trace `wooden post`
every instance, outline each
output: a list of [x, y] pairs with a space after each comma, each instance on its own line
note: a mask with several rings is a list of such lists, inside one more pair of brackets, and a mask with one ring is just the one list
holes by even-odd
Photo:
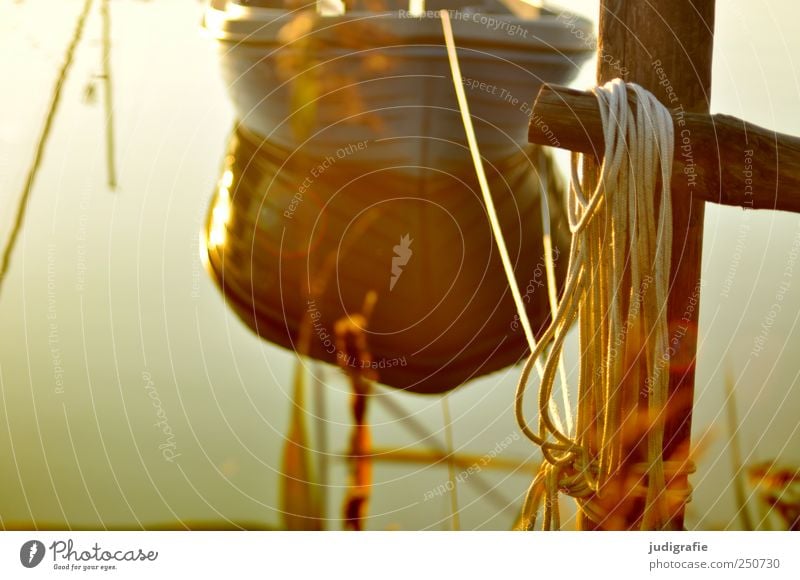
[[[679, 112], [673, 116], [673, 125], [678, 136], [685, 128], [692, 137], [692, 158], [683, 159], [680, 139], [676, 144], [672, 176], [672, 193], [684, 200], [691, 196], [715, 203], [751, 209], [769, 209], [800, 213], [800, 138], [760, 127], [729, 115]], [[554, 85], [546, 84], [541, 87], [530, 116], [549, 129], [544, 134], [536, 123], [530, 123], [529, 142], [541, 145], [549, 145], [556, 141], [559, 147], [597, 157], [602, 155], [605, 146], [599, 107], [596, 96], [592, 92]], [[693, 173], [697, 178], [689, 182], [686, 173]]]
[[[673, 112], [709, 113], [715, 0], [649, 0], [645, 2], [629, 0], [601, 0], [599, 24], [598, 67], [598, 85], [617, 77], [639, 84], [650, 91]], [[675, 348], [670, 364], [670, 397], [666, 412], [667, 418], [664, 443], [664, 458], [675, 462], [688, 458], [694, 385], [704, 205], [698, 194], [697, 198], [680, 196], [673, 199], [673, 228], [672, 268], [668, 310], [670, 334], [668, 339]], [[681, 151], [682, 160], [687, 164], [695, 153], [691, 134], [677, 132], [676, 143], [687, 147]], [[642, 506], [637, 506], [626, 516], [623, 528], [634, 528], [641, 524]], [[583, 179], [590, 190], [596, 182], [597, 166], [587, 158]], [[683, 507], [671, 513], [666, 529], [683, 528]], [[670, 480], [667, 487], [674, 489], [688, 487], [687, 477], [683, 475]], [[582, 521], [584, 528], [609, 527], [601, 522]], [[646, 394], [640, 394], [641, 407], [646, 408]], [[643, 453], [640, 445], [636, 453]]]

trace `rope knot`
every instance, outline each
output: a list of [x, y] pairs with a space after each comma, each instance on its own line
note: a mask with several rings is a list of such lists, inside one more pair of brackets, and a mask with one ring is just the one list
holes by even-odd
[[547, 461], [542, 468], [553, 478], [553, 487], [560, 493], [577, 499], [586, 497], [597, 492], [597, 477], [598, 471], [597, 462], [590, 460], [582, 453], [573, 453], [570, 458], [563, 463], [552, 464]]

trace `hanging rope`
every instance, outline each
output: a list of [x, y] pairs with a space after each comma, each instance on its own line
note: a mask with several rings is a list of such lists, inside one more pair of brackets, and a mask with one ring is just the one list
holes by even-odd
[[[557, 288], [551, 231], [549, 204], [550, 193], [548, 185], [552, 171], [542, 148], [538, 148], [538, 164], [537, 169], [540, 179], [540, 194], [541, 218], [543, 235], [544, 259], [548, 296], [551, 313], [551, 319], [555, 319], [558, 307]], [[573, 433], [572, 408], [569, 396], [568, 382], [565, 364], [563, 358], [559, 361], [559, 374], [561, 381], [561, 390], [567, 433]]]
[[[573, 237], [564, 294], [553, 322], [525, 365], [516, 394], [516, 417], [525, 435], [542, 448], [545, 460], [530, 489], [523, 510], [522, 527], [533, 529], [538, 510], [543, 507], [543, 529], [559, 529], [558, 491], [576, 498], [582, 514], [601, 526], [608, 519], [607, 502], [600, 501], [605, 484], [622, 476], [622, 464], [630, 471], [640, 471], [637, 488], [626, 493], [646, 496], [641, 528], [656, 529], [666, 522], [671, 501], [688, 502], [689, 490], [669, 490], [679, 498], [667, 498], [666, 480], [692, 470], [689, 465], [663, 461], [664, 411], [668, 393], [669, 373], [667, 303], [671, 257], [672, 231], [670, 180], [674, 140], [673, 126], [669, 111], [640, 86], [616, 80], [594, 90], [600, 109], [606, 144], [596, 190], [589, 195], [583, 191], [578, 173], [579, 157], [573, 153], [571, 192], [568, 201], [568, 214]], [[569, 328], [578, 319], [581, 358], [576, 433], [573, 438], [559, 430], [548, 414], [556, 370]], [[647, 396], [644, 426], [648, 457], [645, 465], [629, 465], [632, 441], [624, 427], [624, 420], [637, 416], [640, 392]], [[536, 430], [529, 425], [524, 415], [524, 399], [532, 366], [542, 355], [546, 344], [552, 344], [544, 363], [544, 373], [539, 392], [539, 420]]]
[[[692, 488], [679, 489], [666, 483], [694, 471], [690, 461], [665, 461], [663, 457], [665, 410], [668, 395], [669, 367], [667, 305], [672, 243], [671, 178], [675, 134], [670, 113], [653, 95], [640, 86], [617, 79], [594, 89], [599, 104], [606, 145], [596, 189], [587, 196], [578, 175], [580, 156], [573, 154], [571, 164], [572, 177], [567, 210], [572, 236], [564, 293], [548, 328], [537, 344], [525, 311], [485, 177], [463, 86], [448, 12], [440, 11], [451, 71], [467, 139], [492, 228], [519, 317], [532, 351], [524, 366], [515, 397], [515, 414], [522, 432], [542, 450], [544, 460], [527, 493], [520, 522], [522, 529], [534, 529], [538, 512], [542, 510], [542, 529], [560, 529], [559, 492], [575, 498], [581, 514], [599, 526], [619, 527], [619, 523], [609, 524], [610, 509], [618, 508], [601, 497], [614, 481], [619, 503], [641, 497], [645, 498], [641, 529], [658, 529], [666, 524], [672, 507], [688, 503]], [[575, 432], [563, 429], [552, 395], [566, 337], [575, 321], [579, 320], [580, 372]], [[534, 365], [541, 378], [538, 401], [538, 426], [533, 429], [525, 417], [524, 400]], [[632, 449], [643, 434], [646, 442], [646, 463], [631, 463]], [[647, 403], [643, 413], [639, 406], [640, 395], [646, 395]]]

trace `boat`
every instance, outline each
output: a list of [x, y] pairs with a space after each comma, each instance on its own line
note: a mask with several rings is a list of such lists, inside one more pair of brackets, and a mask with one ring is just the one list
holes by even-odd
[[[488, 181], [532, 325], [541, 333], [550, 313], [544, 270], [542, 210], [547, 209], [557, 277], [564, 277], [570, 237], [563, 210], [560, 181], [549, 153], [526, 143], [530, 104], [542, 82], [567, 83], [592, 54], [590, 23], [566, 14], [489, 0], [479, 5], [464, 1], [405, 4], [362, 0], [344, 6], [330, 0], [302, 7], [272, 0], [213, 0], [203, 24], [219, 44], [222, 71], [238, 118], [211, 205], [204, 235], [207, 268], [236, 314], [261, 338], [312, 357], [341, 365], [366, 365], [365, 372], [385, 385], [420, 393], [440, 393], [518, 362], [528, 349], [495, 246], [465, 136], [444, 46], [439, 9], [449, 10], [465, 88]], [[343, 319], [363, 333], [369, 355], [356, 361], [337, 346], [337, 328]]]

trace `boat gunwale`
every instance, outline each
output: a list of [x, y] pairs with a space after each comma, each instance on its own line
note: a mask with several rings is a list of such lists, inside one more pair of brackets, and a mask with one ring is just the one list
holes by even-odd
[[[525, 19], [511, 15], [475, 12], [469, 14], [482, 15], [510, 26], [516, 26], [533, 36], [515, 35], [498, 29], [492, 30], [470, 19], [456, 19], [452, 21], [454, 29], [460, 32], [461, 47], [487, 45], [498, 48], [509, 47], [519, 48], [524, 43], [526, 51], [572, 55], [591, 54], [595, 49], [592, 21], [567, 11], [558, 14], [546, 13], [534, 19]], [[252, 46], [285, 46], [290, 43], [276, 40], [275, 27], [284, 25], [289, 15], [301, 11], [259, 7], [245, 7], [234, 3], [235, 10], [209, 7], [204, 15], [202, 26], [219, 43]], [[353, 11], [342, 15], [318, 17], [311, 32], [323, 32], [342, 24], [375, 21], [380, 25], [404, 23], [405, 28], [397, 33], [405, 43], [436, 40], [432, 45], [443, 46], [439, 18], [400, 16], [400, 11], [373, 12], [365, 11]], [[545, 32], [562, 32], [559, 39], [567, 42], [554, 44], [541, 40], [538, 36]], [[229, 29], [230, 24], [256, 27], [252, 30], [237, 32]], [[407, 33], [411, 25], [424, 30]], [[482, 28], [483, 34], [475, 33]]]

